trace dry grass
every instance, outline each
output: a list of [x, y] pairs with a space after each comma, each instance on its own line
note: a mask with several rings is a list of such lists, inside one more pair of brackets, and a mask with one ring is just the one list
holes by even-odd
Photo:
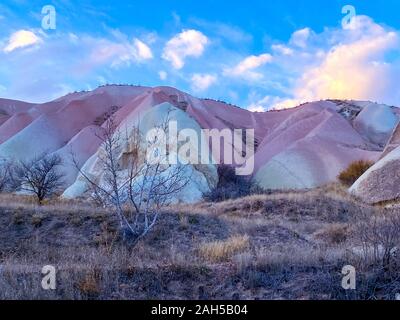
[[334, 265], [343, 258], [345, 254], [345, 250], [337, 248], [331, 248], [329, 251], [322, 247], [311, 247], [294, 244], [293, 246], [284, 248], [280, 246], [280, 250], [268, 248], [259, 248], [256, 253], [255, 266], [264, 268], [267, 267], [273, 270], [282, 270], [289, 269], [294, 266], [301, 267], [314, 267]]
[[349, 226], [346, 224], [335, 223], [330, 225], [329, 225], [324, 229], [320, 230], [316, 235], [317, 238], [324, 240], [329, 243], [332, 244], [336, 245], [344, 243], [348, 238], [350, 234], [349, 233]]
[[[133, 248], [123, 241], [118, 231], [118, 224], [111, 212], [100, 209], [87, 202], [73, 201], [51, 201], [40, 208], [28, 197], [0, 195], [0, 295], [0, 299], [240, 299], [346, 299], [391, 298], [399, 283], [387, 270], [396, 270], [395, 259], [390, 259], [390, 268], [376, 268], [382, 261], [363, 260], [363, 251], [356, 255], [353, 249], [371, 241], [378, 243], [390, 237], [390, 249], [399, 238], [396, 225], [390, 217], [398, 215], [399, 209], [393, 208], [387, 219], [379, 219], [377, 225], [371, 217], [382, 217], [384, 209], [369, 207], [351, 198], [340, 185], [336, 184], [314, 190], [257, 195], [219, 203], [181, 204], [165, 209], [156, 228], [137, 246]], [[341, 268], [349, 263], [360, 268], [360, 291], [350, 297], [341, 288]], [[41, 267], [50, 264], [57, 268], [57, 290], [48, 292], [41, 289]]]
[[249, 248], [249, 237], [247, 236], [236, 235], [229, 238], [225, 240], [211, 242], [200, 245], [199, 250], [201, 256], [209, 261], [214, 262], [228, 261], [233, 255], [244, 251]]
[[92, 212], [106, 212], [106, 210], [97, 207], [92, 203], [88, 201], [78, 200], [56, 199], [52, 199], [44, 201], [43, 205], [39, 206], [36, 199], [31, 196], [27, 196], [11, 194], [0, 194], [0, 208], [11, 209], [16, 209], [20, 211], [31, 210], [35, 210], [41, 213], [54, 213], [54, 214], [67, 212], [71, 213]]

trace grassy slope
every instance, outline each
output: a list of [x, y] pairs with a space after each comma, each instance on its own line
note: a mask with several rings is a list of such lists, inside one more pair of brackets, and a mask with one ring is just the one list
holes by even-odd
[[[17, 299], [187, 299], [295, 299], [391, 298], [394, 290], [400, 289], [399, 282], [393, 283], [384, 291], [370, 288], [364, 280], [357, 292], [345, 292], [341, 287], [341, 268], [349, 263], [363, 269], [359, 258], [349, 250], [357, 245], [356, 235], [358, 222], [374, 214], [379, 214], [379, 210], [365, 206], [348, 197], [340, 187], [332, 187], [306, 192], [255, 196], [217, 204], [202, 203], [195, 206], [181, 205], [166, 209], [156, 229], [134, 249], [119, 241], [116, 224], [111, 213], [80, 202], [55, 202], [39, 208], [28, 199], [14, 196], [0, 196], [0, 289], [0, 298]], [[41, 289], [41, 267], [50, 264], [58, 269], [57, 290], [49, 292]], [[360, 279], [372, 277], [376, 285], [376, 274], [366, 268]]]

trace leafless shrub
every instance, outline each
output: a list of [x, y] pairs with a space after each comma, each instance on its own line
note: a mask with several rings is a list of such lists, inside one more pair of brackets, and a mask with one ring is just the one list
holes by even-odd
[[[155, 150], [160, 141], [147, 141], [143, 148], [143, 138], [138, 128], [134, 128], [129, 136], [120, 132], [111, 116], [105, 123], [103, 133], [97, 137], [103, 142], [98, 154], [98, 164], [103, 172], [101, 181], [97, 181], [79, 168], [78, 163], [74, 160], [75, 165], [90, 186], [92, 196], [96, 202], [113, 209], [118, 219], [124, 238], [131, 237], [130, 245], [135, 245], [153, 229], [157, 222], [160, 214], [161, 208], [171, 203], [174, 197], [183, 190], [189, 181], [185, 164], [171, 165], [163, 164], [163, 158], [153, 162], [146, 159], [147, 150]], [[169, 115], [157, 129], [167, 131]]]
[[377, 214], [373, 215], [369, 217], [361, 218], [358, 223], [355, 234], [356, 242], [361, 246], [355, 250], [359, 255], [364, 266], [368, 266], [370, 265], [383, 267], [385, 269], [391, 269], [400, 261], [397, 261], [398, 251], [400, 247], [400, 216], [395, 212], [385, 210]]
[[9, 162], [0, 162], [0, 192], [8, 191], [11, 189], [12, 185], [12, 164]]
[[58, 155], [48, 155], [44, 154], [34, 158], [32, 161], [20, 161], [15, 167], [13, 177], [14, 182], [18, 187], [19, 190], [34, 194], [36, 197], [39, 204], [42, 204], [44, 199], [50, 197], [59, 192], [63, 184], [63, 174], [59, 173], [58, 168], [63, 164], [61, 157]]

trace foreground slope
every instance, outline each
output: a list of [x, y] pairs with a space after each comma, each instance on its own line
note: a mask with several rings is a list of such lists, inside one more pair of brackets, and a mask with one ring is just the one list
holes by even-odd
[[[334, 187], [305, 192], [277, 193], [270, 195], [259, 195], [218, 203], [182, 204], [164, 209], [154, 230], [136, 246], [127, 245], [120, 235], [118, 225], [112, 212], [96, 207], [85, 201], [52, 201], [40, 207], [26, 197], [0, 195], [0, 287], [0, 299], [133, 299], [208, 299], [212, 300], [261, 299], [379, 299], [394, 300], [400, 286], [398, 271], [399, 256], [394, 256], [389, 267], [383, 267], [386, 260], [382, 257], [374, 261], [366, 248], [377, 244], [376, 222], [374, 218], [389, 213], [382, 209], [370, 207], [349, 197], [345, 191]], [[41, 268], [49, 263], [57, 269], [57, 290], [43, 290]], [[357, 270], [357, 290], [343, 290], [341, 269], [346, 265], [353, 265]], [[394, 220], [386, 219], [377, 226], [386, 233], [394, 228], [390, 221], [399, 222], [398, 211], [393, 211]], [[397, 232], [391, 239], [400, 239]]]

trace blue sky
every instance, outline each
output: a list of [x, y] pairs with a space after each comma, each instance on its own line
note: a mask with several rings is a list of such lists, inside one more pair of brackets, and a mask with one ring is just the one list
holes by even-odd
[[[400, 105], [400, 94], [398, 89], [400, 65], [399, 56], [400, 4], [398, 0], [373, 1], [359, 0], [342, 1], [338, 0], [235, 1], [207, 0], [200, 1], [184, 0], [81, 1], [69, 0], [47, 1], [3, 0], [0, 7], [0, 96], [37, 102], [48, 101], [71, 91], [93, 89], [104, 83], [126, 83], [152, 86], [171, 85], [196, 96], [222, 99], [242, 107], [260, 111], [272, 108], [289, 107], [305, 101], [331, 98], [362, 99]], [[50, 4], [56, 9], [56, 30], [42, 29], [42, 7]], [[352, 5], [356, 11], [356, 16], [342, 25], [344, 5]]]

